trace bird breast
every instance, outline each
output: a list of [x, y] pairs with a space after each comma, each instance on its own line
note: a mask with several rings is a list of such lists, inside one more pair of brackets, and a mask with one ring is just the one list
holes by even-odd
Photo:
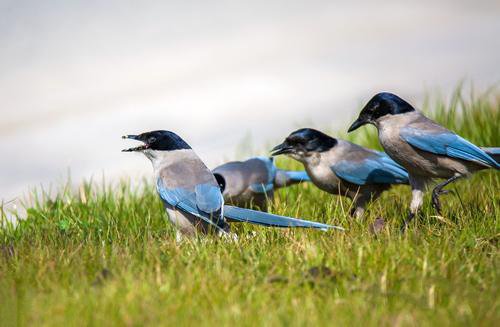
[[335, 194], [339, 193], [339, 185], [341, 182], [337, 176], [333, 172], [330, 165], [322, 160], [318, 164], [314, 165], [307, 165], [306, 170], [312, 181], [316, 186], [324, 191]]

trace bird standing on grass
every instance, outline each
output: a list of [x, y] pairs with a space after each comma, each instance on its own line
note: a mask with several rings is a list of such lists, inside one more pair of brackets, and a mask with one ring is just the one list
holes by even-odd
[[234, 161], [226, 163], [217, 167], [212, 171], [221, 189], [223, 195], [226, 202], [239, 206], [249, 206], [253, 205], [262, 210], [267, 211], [267, 202], [273, 199], [274, 190], [302, 182], [310, 180], [306, 172], [302, 171], [289, 171], [278, 169], [274, 164], [273, 158], [265, 157], [255, 157], [244, 161]]
[[347, 196], [354, 201], [351, 215], [360, 218], [364, 213], [366, 204], [377, 198], [394, 184], [408, 184], [408, 173], [384, 153], [368, 149], [344, 140], [333, 138], [317, 130], [306, 128], [297, 130], [289, 135], [284, 142], [273, 149], [273, 156], [284, 154], [302, 163], [314, 184], [322, 190], [332, 194]]
[[206, 233], [212, 230], [220, 234], [226, 234], [229, 230], [228, 222], [247, 222], [266, 226], [283, 227], [295, 227], [314, 228], [326, 230], [332, 228], [342, 229], [342, 228], [314, 222], [286, 217], [225, 205], [223, 197], [218, 184], [212, 173], [184, 140], [175, 133], [168, 131], [153, 131], [136, 135], [127, 135], [122, 138], [137, 140], [145, 143], [140, 146], [123, 150], [125, 152], [141, 152], [152, 161], [156, 179], [157, 190], [166, 208], [170, 220], [183, 234], [194, 234], [198, 231]]
[[[441, 215], [441, 208], [439, 196], [448, 192], [442, 189], [457, 179], [468, 176], [477, 171], [490, 168], [499, 169], [500, 165], [487, 153], [475, 145], [431, 120], [416, 110], [406, 101], [391, 93], [379, 93], [372, 98], [362, 110], [358, 118], [351, 126], [348, 131], [353, 131], [366, 124], [374, 124], [377, 128], [380, 142], [388, 155], [402, 166], [409, 172], [410, 182], [412, 189], [412, 199], [408, 217], [404, 222], [402, 229], [413, 219], [422, 205], [424, 192], [428, 184], [435, 178], [447, 179], [435, 187], [432, 192], [432, 203], [437, 212]], [[492, 153], [499, 149], [489, 148]]]

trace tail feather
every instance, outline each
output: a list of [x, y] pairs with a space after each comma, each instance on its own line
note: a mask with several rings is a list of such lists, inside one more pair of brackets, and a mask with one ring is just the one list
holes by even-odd
[[278, 169], [276, 172], [274, 179], [274, 184], [275, 188], [279, 188], [293, 185], [298, 183], [305, 182], [310, 182], [311, 180], [306, 171], [289, 171]]
[[311, 181], [311, 180], [306, 171], [285, 171], [286, 175], [290, 181], [295, 182], [307, 182]]
[[333, 229], [344, 230], [344, 228], [338, 226], [334, 226], [316, 222], [281, 216], [253, 210], [240, 208], [226, 205], [224, 208], [224, 217], [229, 220], [227, 221], [244, 222], [272, 227], [286, 227], [291, 228], [295, 227], [306, 228], [314, 228], [324, 230]]
[[500, 147], [482, 147], [481, 149], [484, 151], [498, 163], [500, 164]]

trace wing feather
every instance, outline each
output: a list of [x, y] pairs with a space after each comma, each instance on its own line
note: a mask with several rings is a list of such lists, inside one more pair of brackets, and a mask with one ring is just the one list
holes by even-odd
[[494, 167], [499, 168], [499, 164], [483, 150], [465, 139], [449, 131], [442, 131], [435, 133], [424, 130], [408, 127], [401, 129], [400, 137], [414, 147], [427, 152], [473, 162], [489, 167]]
[[213, 188], [210, 188], [214, 186], [205, 184], [197, 185], [194, 192], [183, 188], [174, 188], [174, 189], [165, 187], [160, 179], [157, 180], [157, 189], [161, 199], [172, 207], [192, 215], [219, 229], [220, 228], [221, 219], [223, 223], [222, 209], [223, 207], [223, 199], [219, 189], [218, 191], [219, 197]]
[[384, 153], [380, 152], [373, 152], [370, 156], [358, 161], [351, 161], [343, 160], [332, 166], [332, 169], [338, 177], [350, 183], [358, 185], [375, 184], [408, 184], [408, 174], [406, 170], [395, 162]]

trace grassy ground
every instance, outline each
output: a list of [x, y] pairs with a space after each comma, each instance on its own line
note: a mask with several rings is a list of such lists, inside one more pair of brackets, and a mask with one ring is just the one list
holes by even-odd
[[[496, 325], [500, 319], [499, 297], [500, 175], [494, 172], [481, 172], [472, 178], [458, 183], [453, 187], [459, 195], [443, 196], [444, 218], [435, 217], [427, 197], [423, 217], [403, 236], [399, 231], [400, 220], [405, 216], [410, 194], [408, 187], [394, 188], [371, 206], [364, 221], [354, 221], [348, 218], [349, 200], [331, 196], [310, 185], [302, 185], [280, 191], [271, 208], [274, 213], [310, 218], [347, 227], [347, 232], [269, 229], [246, 225], [234, 226], [239, 238], [238, 242], [211, 237], [202, 237], [177, 243], [152, 184], [145, 182], [145, 192], [133, 191], [125, 182], [116, 189], [104, 188], [98, 191], [88, 185], [82, 186], [79, 193], [63, 192], [53, 201], [41, 201], [28, 211], [28, 217], [15, 228], [9, 225], [0, 232], [0, 325], [149, 325], [164, 324], [319, 325]], [[458, 91], [448, 105], [434, 99], [427, 103], [433, 117], [480, 145], [500, 145], [499, 127], [500, 107], [498, 92], [465, 101]], [[379, 147], [373, 128], [365, 128], [351, 137], [366, 145]], [[386, 220], [386, 227], [377, 236], [370, 232], [369, 224], [378, 216]], [[296, 163], [280, 158], [279, 166], [299, 168]]]

